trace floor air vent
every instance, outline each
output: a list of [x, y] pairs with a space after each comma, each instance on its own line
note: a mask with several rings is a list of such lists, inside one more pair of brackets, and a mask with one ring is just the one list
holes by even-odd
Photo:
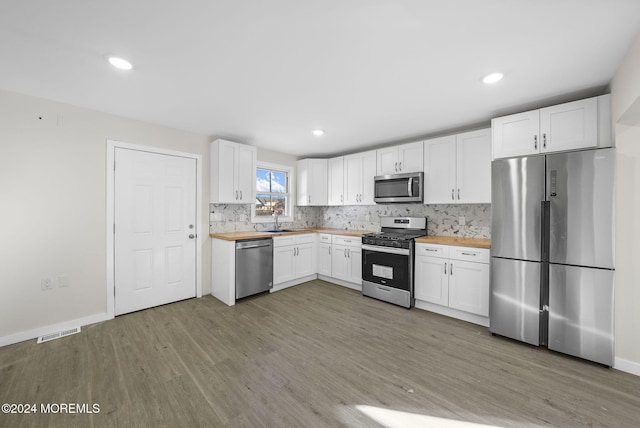
[[75, 327], [70, 329], [59, 332], [44, 335], [38, 338], [37, 342], [38, 344], [42, 343], [63, 337], [78, 333], [81, 331], [81, 327]]

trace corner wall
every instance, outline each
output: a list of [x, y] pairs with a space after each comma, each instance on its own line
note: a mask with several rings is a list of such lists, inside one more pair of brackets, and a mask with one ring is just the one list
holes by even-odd
[[[202, 221], [208, 221], [209, 177], [209, 150], [207, 137], [46, 100], [8, 92], [0, 91], [0, 263], [0, 344], [9, 337], [79, 319], [98, 320], [106, 313], [106, 139], [199, 154], [203, 158]], [[200, 224], [202, 253], [202, 294], [210, 293], [210, 247], [207, 230], [208, 223]], [[53, 289], [41, 291], [41, 278], [53, 278]], [[69, 277], [69, 287], [58, 288], [58, 276]]]
[[618, 70], [611, 84], [612, 100], [612, 116], [614, 127], [615, 142], [617, 149], [616, 234], [615, 344], [616, 368], [640, 375], [640, 340], [638, 340], [638, 327], [640, 323], [640, 232], [640, 225], [638, 221], [640, 217], [640, 115], [636, 108], [640, 102], [640, 34], [634, 42]]

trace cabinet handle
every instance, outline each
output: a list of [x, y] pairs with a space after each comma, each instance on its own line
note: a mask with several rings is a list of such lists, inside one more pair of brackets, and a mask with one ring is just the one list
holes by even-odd
[[460, 188], [458, 188], [457, 191], [457, 197], [459, 201], [460, 199]]
[[454, 197], [455, 191], [455, 189], [452, 188], [451, 191], [451, 197], [454, 202], [455, 200], [455, 195]]
[[538, 146], [537, 144], [538, 136], [536, 135], [534, 135], [534, 148], [536, 151]]
[[347, 249], [344, 249], [344, 257], [347, 258]]
[[444, 273], [446, 276], [447, 272], [447, 264], [445, 261], [444, 266]]
[[425, 250], [428, 251], [435, 252], [439, 251], [436, 249], [426, 248]]
[[242, 190], [240, 190], [240, 200], [242, 200], [243, 199]]
[[344, 197], [342, 193], [340, 196], [340, 200], [342, 204], [344, 201]]
[[312, 203], [311, 202], [311, 198], [309, 194], [308, 196], [308, 204]]
[[402, 169], [402, 162], [399, 162], [399, 170], [401, 173]]
[[451, 263], [449, 273], [450, 271], [450, 275], [453, 275], [453, 263]]
[[329, 251], [329, 255], [333, 254], [332, 253], [332, 247], [330, 247], [332, 246], [328, 247]]
[[547, 138], [546, 137], [546, 133], [543, 133], [543, 148], [546, 148], [546, 142]]
[[395, 172], [398, 172], [398, 164], [397, 161], [394, 165]]
[[235, 199], [238, 200], [238, 192], [236, 189], [235, 194]]
[[470, 256], [474, 256], [478, 255], [476, 253], [472, 253], [462, 252], [461, 255]]

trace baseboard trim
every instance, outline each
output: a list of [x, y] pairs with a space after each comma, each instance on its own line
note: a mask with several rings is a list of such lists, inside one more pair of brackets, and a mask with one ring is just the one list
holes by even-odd
[[358, 291], [362, 292], [362, 285], [353, 283], [336, 278], [330, 277], [324, 275], [318, 274], [318, 279], [348, 288]]
[[474, 314], [469, 313], [451, 308], [442, 306], [419, 300], [415, 300], [415, 307], [422, 310], [426, 310], [446, 316], [458, 319], [486, 327], [489, 327], [489, 318]]
[[317, 274], [314, 274], [303, 277], [276, 285], [274, 285], [270, 291], [271, 293], [283, 290], [284, 289], [304, 283], [312, 280], [317, 279], [318, 275]]
[[9, 345], [33, 339], [36, 339], [41, 336], [68, 329], [75, 327], [79, 325], [82, 327], [111, 319], [107, 313], [102, 313], [67, 321], [60, 323], [41, 327], [34, 329], [0, 337], [0, 347]]
[[620, 358], [616, 357], [614, 360], [614, 368], [618, 370], [632, 374], [640, 377], [640, 363], [638, 363]]

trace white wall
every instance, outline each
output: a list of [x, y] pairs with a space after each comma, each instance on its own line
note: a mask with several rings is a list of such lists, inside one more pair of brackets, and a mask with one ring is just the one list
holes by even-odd
[[[210, 293], [210, 246], [207, 232], [209, 184], [208, 138], [164, 127], [41, 99], [0, 91], [0, 340], [19, 333], [94, 315], [106, 313], [106, 143], [106, 139], [200, 154], [203, 160], [202, 225], [203, 294]], [[40, 279], [54, 277], [54, 290], [41, 291]], [[57, 288], [58, 275], [69, 275], [70, 288]]]
[[[616, 322], [616, 367], [640, 375], [640, 342], [638, 334], [640, 323], [640, 148], [640, 114], [635, 114], [635, 125], [628, 115], [640, 101], [640, 36], [639, 34], [611, 83], [612, 97], [612, 111], [617, 151], [616, 255], [616, 296], [615, 300]], [[624, 124], [619, 122], [621, 117], [625, 117]]]

